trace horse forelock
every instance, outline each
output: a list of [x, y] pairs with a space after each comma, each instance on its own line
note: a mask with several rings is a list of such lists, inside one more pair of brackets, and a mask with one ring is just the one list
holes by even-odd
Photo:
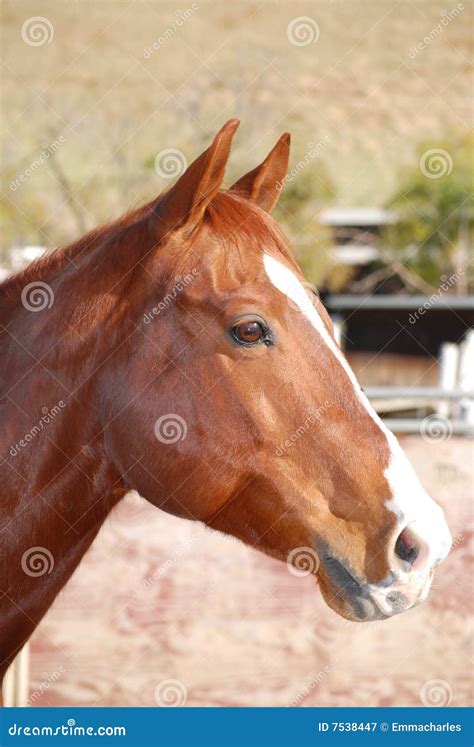
[[287, 241], [278, 223], [265, 211], [245, 197], [234, 191], [221, 191], [214, 198], [207, 208], [205, 219], [220, 238], [229, 246], [241, 246], [246, 242], [262, 250], [271, 247], [288, 259], [293, 257]]

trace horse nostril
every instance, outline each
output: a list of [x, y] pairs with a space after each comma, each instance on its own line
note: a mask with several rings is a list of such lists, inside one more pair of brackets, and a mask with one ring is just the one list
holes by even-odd
[[416, 537], [410, 532], [408, 528], [405, 528], [401, 533], [398, 538], [395, 545], [395, 553], [401, 560], [413, 565], [419, 554], [420, 548]]

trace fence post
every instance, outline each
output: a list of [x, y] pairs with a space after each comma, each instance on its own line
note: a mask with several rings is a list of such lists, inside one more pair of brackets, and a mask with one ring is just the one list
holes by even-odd
[[[457, 384], [459, 363], [459, 351], [458, 346], [454, 343], [444, 343], [441, 345], [439, 371], [439, 385], [442, 390], [449, 391], [454, 390]], [[436, 409], [437, 413], [444, 417], [452, 417], [453, 403], [448, 400], [439, 400]]]
[[469, 395], [461, 399], [460, 404], [460, 417], [467, 425], [471, 434], [474, 433], [474, 406], [473, 391], [474, 387], [473, 383], [474, 377], [474, 330], [469, 330], [460, 346], [459, 379], [459, 389]]
[[5, 676], [3, 687], [4, 701], [4, 705], [9, 707], [18, 706], [26, 706], [29, 695], [29, 644], [27, 643], [23, 647], [10, 666]]
[[339, 315], [332, 316], [332, 319], [335, 339], [341, 349], [344, 350], [344, 341], [345, 321], [343, 317]]

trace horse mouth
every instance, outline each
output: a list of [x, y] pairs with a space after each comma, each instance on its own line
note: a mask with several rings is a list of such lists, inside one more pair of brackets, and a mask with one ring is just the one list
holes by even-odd
[[326, 589], [321, 585], [326, 602], [344, 617], [357, 622], [384, 620], [401, 613], [414, 606], [400, 590], [394, 590], [387, 593], [374, 593], [373, 589], [360, 581], [337, 559], [331, 556], [325, 556], [325, 574], [330, 582], [333, 589]]

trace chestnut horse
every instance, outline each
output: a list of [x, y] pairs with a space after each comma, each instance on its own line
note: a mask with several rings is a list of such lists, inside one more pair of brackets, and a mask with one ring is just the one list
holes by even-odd
[[396, 440], [371, 408], [334, 338], [331, 323], [322, 303], [309, 292], [291, 251], [270, 213], [278, 198], [288, 165], [290, 135], [284, 134], [262, 164], [225, 191], [220, 187], [238, 121], [230, 120], [164, 196], [38, 261], [1, 285], [1, 458], [0, 668], [2, 675], [72, 574], [112, 508], [132, 488], [160, 509], [223, 531], [276, 558], [287, 561], [306, 554], [326, 602], [339, 614], [356, 621], [383, 619], [409, 609], [427, 596], [435, 566], [447, 555], [451, 541], [441, 508], [425, 493]]

